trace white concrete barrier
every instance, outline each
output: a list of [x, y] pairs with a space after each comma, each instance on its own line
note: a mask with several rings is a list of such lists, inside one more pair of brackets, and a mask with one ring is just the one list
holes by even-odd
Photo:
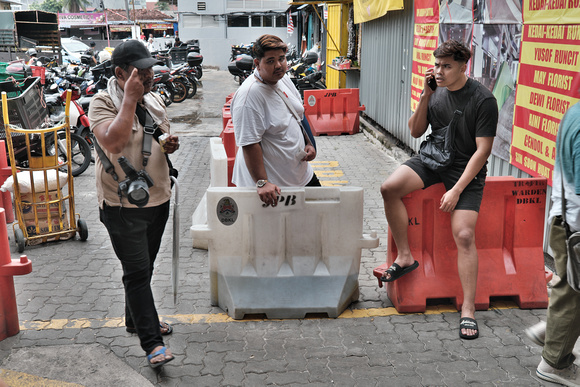
[[359, 296], [358, 278], [362, 248], [375, 248], [380, 243], [376, 234], [363, 236], [363, 189], [358, 187], [332, 187], [283, 189], [277, 207], [265, 206], [260, 200], [254, 188], [212, 187], [206, 191], [206, 205], [207, 221], [192, 224], [191, 231], [193, 240], [207, 240], [209, 248], [211, 303], [225, 310], [231, 318], [240, 319], [247, 314], [264, 314], [269, 318], [302, 318], [309, 313], [327, 313], [329, 317], [338, 317], [347, 306]]
[[[217, 137], [212, 137], [210, 140], [211, 155], [210, 164], [210, 187], [228, 187], [227, 164], [227, 155], [221, 138]], [[206, 195], [205, 193], [192, 216], [192, 225], [207, 224], [207, 204]], [[208, 250], [208, 245], [207, 240], [193, 237], [193, 247]]]

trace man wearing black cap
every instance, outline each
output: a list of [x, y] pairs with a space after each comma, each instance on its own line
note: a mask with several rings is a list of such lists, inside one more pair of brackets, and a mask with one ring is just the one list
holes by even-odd
[[[169, 134], [169, 124], [164, 105], [160, 97], [150, 92], [153, 84], [153, 66], [159, 63], [150, 54], [144, 44], [137, 40], [129, 40], [120, 44], [113, 52], [112, 59], [114, 76], [109, 80], [108, 87], [95, 96], [91, 102], [89, 112], [91, 128], [97, 140], [96, 177], [97, 194], [101, 221], [108, 230], [114, 250], [122, 265], [126, 304], [125, 319], [128, 332], [137, 333], [151, 367], [156, 368], [174, 359], [173, 355], [164, 345], [162, 335], [172, 333], [172, 326], [159, 320], [150, 285], [154, 263], [169, 214], [171, 187], [167, 155], [179, 148], [178, 136], [171, 135], [163, 141], [158, 138], [158, 134]], [[145, 134], [143, 122], [156, 129], [154, 135]], [[129, 163], [136, 173], [127, 172]]]

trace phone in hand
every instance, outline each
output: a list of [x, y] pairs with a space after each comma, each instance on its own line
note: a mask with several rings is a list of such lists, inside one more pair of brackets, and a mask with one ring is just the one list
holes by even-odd
[[428, 79], [427, 83], [431, 90], [435, 91], [437, 87], [437, 84], [434, 76], [432, 76]]

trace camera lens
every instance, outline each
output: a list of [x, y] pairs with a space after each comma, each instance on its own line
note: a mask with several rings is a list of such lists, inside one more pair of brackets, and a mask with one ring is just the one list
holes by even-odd
[[149, 195], [147, 183], [141, 178], [139, 178], [130, 183], [127, 192], [127, 196], [130, 203], [142, 207], [148, 203]]

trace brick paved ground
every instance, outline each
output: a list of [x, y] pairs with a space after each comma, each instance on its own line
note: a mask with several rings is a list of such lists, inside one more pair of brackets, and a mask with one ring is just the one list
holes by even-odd
[[[377, 145], [364, 134], [317, 138], [320, 161], [337, 161], [348, 185], [365, 187], [364, 232], [377, 231], [382, 243], [377, 249], [363, 250], [360, 272], [360, 300], [349, 308], [363, 311], [363, 317], [330, 319], [320, 318], [297, 320], [228, 320], [220, 309], [210, 305], [207, 252], [191, 248], [191, 216], [209, 184], [209, 138], [221, 132], [221, 106], [223, 98], [237, 86], [227, 72], [209, 71], [204, 74], [204, 85], [196, 99], [169, 108], [181, 138], [181, 150], [172, 158], [180, 171], [180, 209], [181, 269], [178, 300], [174, 306], [171, 286], [172, 228], [170, 219], [155, 271], [153, 287], [159, 313], [174, 324], [175, 331], [166, 342], [177, 358], [159, 372], [149, 369], [136, 337], [125, 332], [122, 323], [124, 303], [120, 266], [113, 252], [105, 229], [98, 220], [92, 167], [75, 180], [77, 211], [89, 226], [89, 239], [85, 242], [73, 240], [28, 247], [25, 252], [33, 262], [33, 273], [15, 278], [19, 315], [23, 329], [19, 334], [0, 342], [0, 368], [4, 373], [17, 371], [59, 381], [91, 386], [142, 386], [148, 382], [163, 386], [259, 386], [263, 385], [356, 386], [386, 386], [541, 385], [533, 376], [542, 352], [523, 335], [523, 329], [545, 318], [545, 310], [525, 310], [499, 307], [476, 313], [481, 331], [479, 340], [463, 341], [458, 338], [459, 314], [449, 306], [423, 314], [397, 315], [392, 308], [384, 290], [378, 288], [372, 269], [386, 261], [386, 224], [379, 191], [380, 184], [406, 156], [402, 151]], [[58, 354], [53, 360], [41, 351]]]

